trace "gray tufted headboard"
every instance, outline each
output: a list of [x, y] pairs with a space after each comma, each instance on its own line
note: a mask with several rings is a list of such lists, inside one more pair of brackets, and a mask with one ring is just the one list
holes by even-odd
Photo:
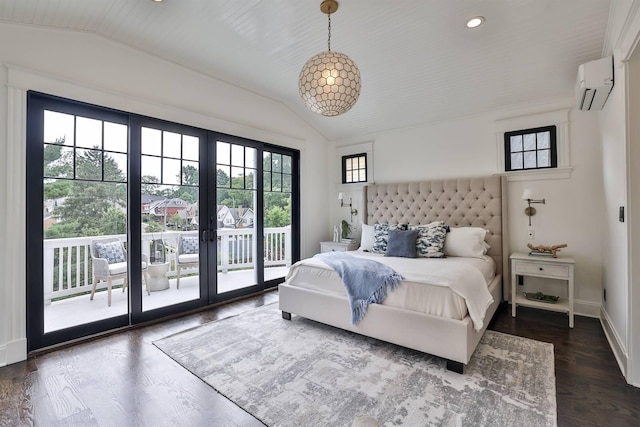
[[[470, 226], [483, 227], [489, 231], [486, 240], [491, 247], [487, 253], [495, 260], [498, 275], [508, 271], [508, 252], [506, 178], [499, 176], [454, 179], [388, 184], [368, 184], [363, 191], [364, 220], [367, 224], [388, 223], [426, 224], [436, 220], [441, 220], [451, 227]], [[508, 296], [508, 286], [503, 286], [503, 295]], [[503, 274], [503, 283], [507, 283], [508, 274]]]

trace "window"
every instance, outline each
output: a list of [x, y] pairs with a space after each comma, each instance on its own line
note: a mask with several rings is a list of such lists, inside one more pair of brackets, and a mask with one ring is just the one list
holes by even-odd
[[510, 171], [557, 168], [556, 126], [548, 126], [544, 127], [508, 132], [504, 133], [505, 159], [505, 171]]
[[356, 183], [367, 182], [367, 156], [365, 152], [360, 154], [352, 155], [342, 157], [342, 183]]

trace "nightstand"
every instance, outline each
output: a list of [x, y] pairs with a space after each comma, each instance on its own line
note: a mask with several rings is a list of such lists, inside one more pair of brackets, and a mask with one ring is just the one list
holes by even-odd
[[355, 241], [349, 242], [351, 243], [341, 242], [326, 241], [324, 242], [320, 242], [321, 252], [340, 251], [349, 251], [356, 250], [359, 246], [359, 242]]
[[[516, 318], [516, 312], [517, 306], [523, 306], [548, 310], [568, 313], [569, 319], [569, 327], [573, 329], [574, 323], [574, 268], [575, 262], [573, 258], [569, 257], [560, 257], [556, 258], [543, 256], [534, 256], [523, 253], [515, 253], [510, 256], [511, 264], [511, 284], [512, 316]], [[517, 276], [525, 276], [554, 279], [566, 282], [568, 289], [568, 298], [561, 298], [555, 303], [550, 303], [526, 299], [522, 292], [517, 292]]]

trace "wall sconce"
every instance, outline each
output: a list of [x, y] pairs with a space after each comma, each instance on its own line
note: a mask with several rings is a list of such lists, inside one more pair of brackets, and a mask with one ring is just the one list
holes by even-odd
[[338, 195], [338, 199], [340, 202], [340, 207], [345, 207], [350, 208], [351, 222], [353, 222], [353, 217], [357, 215], [358, 213], [357, 209], [353, 208], [352, 205], [352, 200], [350, 197], [349, 202], [350, 203], [346, 204], [344, 202], [344, 197], [342, 192], [341, 191]]
[[529, 226], [531, 226], [531, 216], [536, 215], [536, 209], [530, 205], [536, 203], [545, 204], [545, 199], [540, 199], [538, 200], [532, 199], [532, 195], [531, 190], [525, 189], [521, 198], [527, 202], [528, 206], [524, 211], [525, 215], [529, 216]]

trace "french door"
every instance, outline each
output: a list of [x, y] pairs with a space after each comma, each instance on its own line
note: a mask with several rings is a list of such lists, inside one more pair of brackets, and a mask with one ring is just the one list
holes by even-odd
[[282, 282], [290, 265], [299, 258], [298, 171], [299, 153], [295, 151], [229, 135], [30, 92], [28, 96], [27, 141], [27, 224], [28, 346], [30, 351], [87, 335], [167, 316], [259, 291]]

